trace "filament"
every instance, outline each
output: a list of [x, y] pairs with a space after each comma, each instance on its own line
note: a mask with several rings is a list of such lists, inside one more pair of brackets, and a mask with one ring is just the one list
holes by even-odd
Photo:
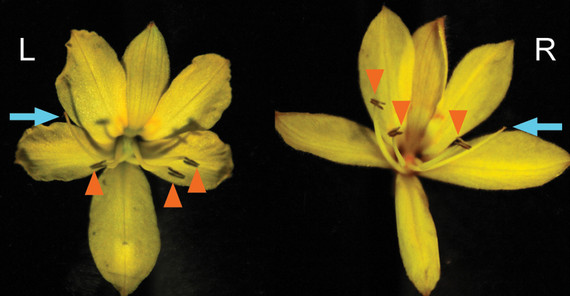
[[[66, 112], [64, 112], [64, 115], [70, 131], [72, 135], [76, 140], [85, 152], [90, 155], [93, 159], [94, 159], [98, 160], [106, 157], [99, 153], [92, 153], [94, 152], [87, 148], [94, 145], [91, 145], [91, 143], [85, 143], [84, 139], [80, 137], [74, 129], [74, 125], [72, 125]], [[95, 147], [95, 150], [97, 150], [97, 147]]]
[[90, 166], [91, 169], [97, 170], [101, 168], [103, 168], [107, 166], [106, 164], [106, 160], [103, 160], [103, 161], [96, 163]]
[[396, 145], [396, 142], [394, 136], [392, 139], [392, 146], [399, 164], [403, 167], [405, 167], [406, 162], [405, 161]]
[[[133, 153], [136, 159], [142, 166], [146, 168], [150, 168], [156, 170], [160, 170], [166, 168], [168, 169], [168, 174], [175, 177], [183, 179], [185, 178], [185, 175], [176, 170], [175, 171], [172, 167], [159, 165], [153, 165], [146, 162], [143, 158], [139, 148], [138, 145], [134, 145], [133, 149]], [[176, 158], [180, 159], [181, 158], [175, 157], [176, 160]], [[181, 159], [186, 159], [185, 157]]]

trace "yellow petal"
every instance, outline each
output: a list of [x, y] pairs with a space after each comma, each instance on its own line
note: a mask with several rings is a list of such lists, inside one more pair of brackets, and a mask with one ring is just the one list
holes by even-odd
[[421, 27], [413, 34], [413, 38], [415, 49], [415, 62], [411, 104], [407, 116], [407, 121], [406, 136], [409, 142], [415, 143], [421, 138], [426, 127], [433, 114], [445, 88], [447, 77], [447, 53], [444, 28], [444, 19], [443, 17], [426, 24]]
[[[377, 128], [376, 132], [380, 134], [387, 144], [392, 142], [387, 132], [400, 125], [392, 101], [411, 99], [414, 62], [414, 45], [410, 33], [399, 17], [388, 8], [384, 7], [378, 15], [370, 24], [363, 39], [359, 55], [359, 64], [360, 86], [364, 101], [369, 113]], [[376, 92], [374, 92], [366, 71], [368, 69], [385, 69]], [[375, 99], [384, 104], [383, 110], [371, 104], [371, 99]]]
[[[423, 151], [423, 155], [434, 155], [442, 151], [459, 136], [465, 134], [484, 120], [494, 111], [503, 99], [507, 91], [512, 76], [514, 43], [512, 40], [496, 44], [487, 44], [474, 49], [464, 57], [454, 71], [447, 87], [438, 105], [435, 113], [426, 130], [426, 136], [424, 144], [427, 148]], [[459, 135], [456, 131], [448, 110], [468, 110]]]
[[115, 168], [105, 170], [99, 179], [104, 196], [93, 196], [90, 211], [89, 236], [89, 243], [92, 254], [97, 267], [105, 279], [113, 284], [122, 295], [127, 295], [133, 292], [137, 287], [148, 275], [155, 265], [160, 248], [160, 239], [150, 187], [142, 171], [139, 167], [127, 163], [123, 163]]
[[[222, 142], [215, 133], [208, 131], [196, 131], [181, 134], [174, 138], [149, 142], [142, 142], [140, 145], [141, 153], [145, 163], [141, 166], [161, 178], [171, 183], [182, 186], [189, 186], [197, 168], [206, 190], [207, 189], [212, 189], [216, 187], [224, 180], [230, 177], [233, 169], [233, 163], [230, 146]], [[185, 177], [176, 177], [169, 168], [183, 175]], [[197, 162], [199, 166], [190, 165], [191, 161]]]
[[428, 201], [422, 186], [417, 177], [397, 174], [396, 181], [396, 195], [395, 204], [396, 208], [397, 230], [401, 257], [408, 276], [419, 292], [425, 295], [429, 295], [434, 288], [440, 277], [440, 266], [438, 244], [437, 236], [435, 226], [431, 215], [429, 209]]
[[[68, 181], [85, 177], [91, 175], [94, 170], [89, 167], [103, 160], [98, 154], [98, 149], [90, 144], [84, 132], [81, 128], [63, 123], [56, 122], [48, 126], [40, 125], [27, 129], [24, 133], [18, 144], [16, 155], [16, 163], [21, 165], [32, 178], [39, 181], [50, 181], [55, 180]], [[70, 129], [74, 129], [75, 133], [85, 145], [84, 148], [72, 134]]]
[[135, 132], [144, 126], [144, 125], [152, 115], [160, 98], [167, 86], [170, 74], [168, 53], [164, 39], [162, 35], [155, 24], [151, 22], [144, 31], [139, 34], [129, 45], [126, 50], [123, 57], [123, 63], [125, 68], [127, 83], [126, 96], [126, 100], [128, 116], [128, 127]]
[[73, 30], [70, 39], [67, 43], [67, 62], [62, 72], [56, 79], [57, 94], [62, 105], [73, 121], [88, 131], [91, 137], [99, 143], [104, 144], [110, 143], [114, 137], [120, 135], [126, 122], [125, 83], [125, 73], [113, 49], [108, 45], [106, 41], [94, 32], [80, 31]]
[[388, 168], [389, 165], [384, 158], [377, 144], [374, 132], [370, 129], [352, 121], [340, 117], [323, 114], [295, 113], [284, 113], [276, 112], [275, 117], [275, 127], [286, 143], [295, 149], [310, 153], [338, 163], [353, 165]]
[[[551, 143], [521, 131], [511, 131], [498, 134], [479, 146], [468, 150], [444, 165], [421, 173], [425, 177], [472, 188], [496, 190], [501, 189], [519, 189], [538, 186], [542, 185], [563, 173], [570, 164], [570, 155], [563, 149]], [[473, 142], [484, 141], [487, 135], [473, 140]]]
[[216, 54], [206, 54], [194, 58], [192, 64], [186, 68], [173, 80], [171, 85], [161, 98], [155, 112], [145, 127], [142, 136], [149, 141], [170, 136], [184, 129], [193, 130], [197, 128], [209, 129], [218, 121], [225, 109], [229, 106], [231, 99], [230, 74], [229, 61]]

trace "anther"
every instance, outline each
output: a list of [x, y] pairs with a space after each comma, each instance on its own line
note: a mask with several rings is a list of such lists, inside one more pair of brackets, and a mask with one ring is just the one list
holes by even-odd
[[391, 137], [395, 137], [395, 136], [403, 134], [403, 132], [399, 131], [400, 127], [397, 127], [388, 132], [388, 135]]
[[106, 167], [106, 160], [103, 160], [103, 161], [96, 163], [90, 166], [91, 169], [98, 169]]
[[452, 143], [459, 146], [463, 148], [468, 150], [469, 148], [470, 150], [471, 146], [469, 144], [459, 137]]
[[384, 105], [385, 105], [385, 103], [377, 100], [376, 99], [372, 99], [371, 98], [370, 103], [373, 105], [381, 109], [381, 110], [385, 109], [381, 106]]
[[184, 163], [191, 166], [198, 167], [199, 165], [200, 164], [195, 161], [186, 157], [185, 156], [183, 160], [184, 162]]
[[169, 172], [168, 173], [173, 176], [179, 178], [184, 179], [185, 177], [185, 175], [184, 175], [179, 172], [175, 170], [170, 167], [168, 167]]

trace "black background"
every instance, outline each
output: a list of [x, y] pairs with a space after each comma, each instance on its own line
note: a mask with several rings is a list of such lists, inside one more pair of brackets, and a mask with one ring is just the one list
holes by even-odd
[[[166, 39], [173, 78], [197, 55], [214, 51], [232, 62], [233, 102], [213, 129], [232, 148], [235, 167], [233, 177], [205, 195], [189, 195], [179, 186], [183, 209], [162, 208], [170, 184], [147, 173], [154, 197], [163, 247], [154, 270], [132, 295], [419, 295], [407, 278], [398, 252], [393, 196], [394, 175], [391, 171], [339, 165], [292, 149], [283, 142], [274, 130], [274, 110], [335, 114], [371, 126], [358, 86], [357, 55], [366, 27], [382, 8], [382, 1], [310, 1], [285, 4], [278, 1], [248, 3], [207, 1], [117, 2], [9, 1], [1, 0], [1, 98], [3, 115], [0, 202], [0, 226], [2, 230], [0, 291], [7, 295], [119, 295], [98, 273], [88, 249], [87, 232], [90, 197], [83, 196], [89, 178], [67, 182], [34, 182], [14, 160], [15, 145], [30, 122], [9, 122], [9, 112], [32, 112], [35, 106], [62, 116], [54, 85], [55, 79], [64, 67], [69, 29], [89, 29], [103, 36], [120, 56], [129, 42], [153, 19]], [[442, 270], [441, 278], [432, 295], [566, 295], [570, 281], [569, 192], [569, 172], [539, 188], [514, 191], [480, 191], [422, 179], [438, 233]], [[474, 137], [539, 116], [539, 122], [560, 122], [570, 128], [568, 96], [569, 68], [569, 4], [550, 6], [548, 1], [449, 1], [387, 1], [386, 5], [400, 16], [412, 32], [424, 23], [446, 14], [450, 71], [470, 49], [482, 44], [515, 39], [514, 78], [505, 99], [491, 117], [465, 137]], [[543, 54], [541, 62], [535, 61], [535, 40], [538, 36], [554, 38], [556, 63]], [[541, 137], [570, 151], [570, 142], [566, 132], [541, 132]], [[25, 55], [37, 58], [35, 62], [19, 62], [19, 37], [25, 37]]]

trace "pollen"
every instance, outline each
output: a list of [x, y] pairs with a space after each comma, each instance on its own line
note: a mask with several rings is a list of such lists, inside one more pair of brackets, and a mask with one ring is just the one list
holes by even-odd
[[470, 145], [462, 139], [459, 137], [452, 143], [454, 144], [468, 150], [471, 148], [471, 145]]
[[395, 137], [395, 136], [403, 134], [403, 132], [399, 131], [400, 127], [397, 127], [393, 129], [388, 132], [388, 135], [391, 137]]
[[183, 160], [184, 163], [191, 166], [197, 167], [199, 166], [199, 162], [198, 164], [197, 162], [193, 160], [188, 158], [189, 157], [184, 157]]
[[185, 177], [185, 175], [177, 171], [170, 167], [168, 167], [168, 174], [175, 177], [182, 179], [186, 178]]
[[382, 105], [385, 105], [386, 103], [379, 101], [375, 99], [371, 99], [370, 102], [373, 105], [381, 109], [382, 110], [384, 109]]

